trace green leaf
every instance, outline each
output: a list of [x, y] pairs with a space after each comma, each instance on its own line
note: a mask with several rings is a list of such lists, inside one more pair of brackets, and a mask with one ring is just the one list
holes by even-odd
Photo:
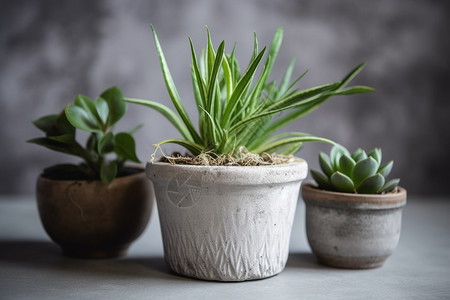
[[319, 188], [327, 190], [334, 190], [334, 189], [332, 185], [326, 176], [319, 172], [312, 169], [311, 170], [311, 174], [313, 178], [317, 183], [319, 186]]
[[159, 146], [164, 144], [169, 143], [177, 144], [185, 148], [189, 151], [190, 151], [192, 155], [199, 155], [204, 150], [204, 146], [200, 145], [188, 140], [178, 139], [169, 139], [162, 141], [155, 145], [155, 146]]
[[123, 95], [121, 91], [116, 87], [111, 87], [103, 92], [100, 96], [102, 98], [107, 102], [109, 111], [108, 121], [107, 122], [108, 126], [112, 126], [119, 120], [123, 117], [127, 110], [127, 103], [123, 101]]
[[333, 146], [330, 152], [330, 162], [333, 167], [334, 172], [335, 171], [337, 171], [340, 169], [339, 166], [340, 158], [341, 158], [343, 154], [348, 154], [346, 155], [350, 156], [350, 154], [346, 148], [341, 145], [337, 144]]
[[156, 110], [169, 120], [182, 135], [185, 139], [192, 140], [190, 133], [182, 121], [171, 109], [164, 105], [154, 101], [137, 99], [129, 98], [124, 98], [124, 101], [132, 103], [138, 104], [149, 107]]
[[88, 113], [82, 108], [78, 106], [72, 105], [67, 105], [65, 109], [65, 113], [70, 123], [75, 127], [82, 130], [89, 132], [102, 132], [102, 128], [99, 125], [95, 119], [93, 119], [92, 114]]
[[226, 126], [230, 120], [231, 113], [235, 110], [239, 99], [255, 73], [258, 66], [265, 52], [265, 47], [255, 59], [251, 64], [243, 76], [242, 76], [233, 92], [229, 102], [227, 103], [221, 122], [222, 127], [226, 129]]
[[393, 179], [384, 184], [384, 185], [380, 190], [380, 192], [386, 192], [384, 193], [390, 192], [396, 188], [400, 181], [400, 179], [396, 178], [398, 179]]
[[334, 171], [332, 165], [331, 165], [329, 156], [325, 153], [324, 152], [320, 152], [319, 155], [319, 164], [322, 170], [325, 174], [326, 176], [330, 177], [333, 173]]
[[114, 138], [114, 152], [122, 158], [136, 162], [140, 162], [136, 155], [135, 143], [134, 139], [130, 134], [125, 132], [121, 132], [121, 133], [116, 134]]
[[96, 111], [102, 123], [103, 124], [107, 124], [108, 120], [109, 110], [108, 102], [104, 99], [102, 97], [98, 97], [95, 102]]
[[382, 176], [386, 178], [390, 173], [393, 167], [393, 163], [394, 163], [392, 160], [387, 163], [381, 166], [380, 167], [377, 172], [381, 174]]
[[36, 127], [48, 135], [57, 135], [55, 134], [54, 134], [56, 121], [59, 116], [60, 115], [54, 114], [52, 115], [48, 115], [40, 118], [32, 122]]
[[339, 172], [340, 171], [335, 171], [330, 178], [330, 180], [332, 184], [336, 191], [348, 193], [352, 193], [355, 191], [355, 187], [353, 182], [349, 177], [344, 174]]
[[216, 80], [219, 69], [222, 63], [223, 55], [224, 51], [225, 43], [223, 40], [217, 51], [217, 52], [209, 78], [208, 82], [207, 97], [208, 102], [209, 106], [207, 110], [210, 114], [213, 113], [215, 105], [219, 105], [218, 104], [214, 104], [214, 100], [213, 99], [214, 95], [214, 91], [216, 84]]
[[85, 111], [89, 116], [90, 119], [94, 120], [98, 127], [101, 128], [101, 121], [97, 113], [97, 111], [94, 102], [92, 102], [92, 100], [87, 97], [83, 95], [79, 95], [75, 98], [74, 105], [79, 107]]
[[101, 181], [105, 184], [108, 184], [113, 181], [117, 174], [117, 165], [116, 161], [111, 161], [110, 163], [106, 162], [101, 165], [100, 174]]
[[361, 152], [358, 151], [358, 153], [355, 157], [354, 160], [357, 162], [361, 161], [368, 158], [368, 156], [364, 150], [359, 151]]
[[115, 148], [115, 141], [114, 136], [112, 132], [109, 132], [103, 136], [98, 142], [98, 148], [97, 146], [98, 152], [103, 157], [105, 154], [113, 152]]
[[152, 25], [152, 30], [155, 42], [155, 44], [158, 54], [162, 71], [166, 86], [167, 90], [174, 105], [179, 115], [183, 121], [187, 128], [191, 136], [195, 142], [201, 142], [201, 138], [196, 131], [185, 109], [183, 104], [180, 99], [179, 95], [172, 78], [166, 61], [158, 38], [156, 32]]
[[368, 153], [368, 156], [373, 157], [377, 162], [379, 167], [381, 165], [382, 157], [382, 150], [380, 148], [376, 148], [374, 149]]
[[127, 132], [131, 135], [132, 135], [141, 128], [143, 127], [143, 124], [140, 124], [134, 127]]
[[340, 159], [339, 162], [339, 170], [344, 174], [350, 177], [352, 177], [353, 169], [356, 164], [356, 163], [349, 155], [345, 154], [343, 154]]
[[57, 138], [53, 137], [37, 138], [29, 140], [26, 142], [39, 145], [55, 151], [76, 156], [83, 157], [83, 156], [78, 147], [74, 143], [73, 136], [66, 135], [68, 136], [58, 137]]
[[[364, 151], [364, 150], [360, 148], [359, 147], [356, 151], [355, 150], [351, 156], [353, 159], [354, 160], [357, 162], [358, 161], [357, 159]], [[367, 158], [367, 157], [368, 156], [364, 157]]]
[[374, 91], [374, 89], [370, 87], [364, 86], [354, 86], [344, 89], [342, 89], [334, 93], [334, 95], [350, 95]]
[[363, 194], [375, 194], [379, 192], [379, 191], [383, 186], [385, 182], [385, 180], [383, 176], [378, 173], [374, 175], [367, 178], [363, 180], [359, 186], [357, 188], [357, 192]]
[[332, 144], [334, 144], [334, 142], [330, 140], [323, 138], [317, 137], [310, 135], [306, 136], [298, 137], [287, 138], [284, 138], [272, 143], [265, 145], [254, 150], [252, 151], [260, 154], [265, 152], [270, 154], [273, 153], [278, 150], [296, 144], [306, 142], [326, 142]]
[[374, 175], [377, 171], [378, 165], [375, 159], [371, 157], [369, 157], [356, 163], [355, 167], [353, 168], [353, 172], [352, 177], [356, 187], [360, 187], [359, 186], [363, 180], [369, 177]]

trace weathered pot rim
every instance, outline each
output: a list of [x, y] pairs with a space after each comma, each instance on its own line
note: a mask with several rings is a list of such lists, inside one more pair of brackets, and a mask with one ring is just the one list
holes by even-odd
[[376, 194], [364, 194], [348, 193], [336, 192], [320, 189], [313, 185], [313, 184], [309, 182], [302, 185], [302, 195], [305, 202], [307, 204], [329, 207], [346, 207], [374, 209], [385, 209], [402, 207], [406, 205], [407, 191], [398, 185], [396, 193]]
[[207, 183], [233, 184], [237, 185], [244, 184], [271, 184], [291, 182], [296, 181], [300, 181], [306, 178], [308, 166], [306, 161], [302, 160], [285, 164], [257, 166], [214, 166], [192, 165], [182, 165], [172, 164], [165, 162], [147, 162], [146, 167], [147, 175], [150, 180], [157, 180], [163, 178], [170, 178], [181, 172], [190, 174], [199, 178], [202, 182]]
[[[75, 179], [71, 179], [67, 180], [55, 179], [48, 178], [43, 176], [42, 172], [38, 177], [38, 180], [62, 184], [66, 183], [69, 184], [76, 182], [83, 184], [103, 184], [101, 180], [97, 180]], [[144, 166], [138, 165], [126, 165], [126, 167], [134, 169], [139, 170], [139, 172], [119, 177], [114, 178], [112, 182], [110, 184], [116, 183], [131, 179], [135, 177], [141, 176], [145, 170]]]

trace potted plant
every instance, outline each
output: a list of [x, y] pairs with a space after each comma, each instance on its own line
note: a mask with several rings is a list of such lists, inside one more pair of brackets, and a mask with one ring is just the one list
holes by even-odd
[[[292, 132], [272, 135], [279, 129], [313, 110], [333, 95], [345, 95], [373, 90], [363, 86], [346, 87], [349, 81], [362, 69], [363, 65], [359, 66], [341, 81], [300, 91], [293, 88], [306, 72], [291, 84], [291, 78], [295, 61], [291, 62], [280, 84], [269, 82], [269, 77], [282, 41], [282, 30], [278, 29], [269, 48], [268, 55], [259, 77], [255, 74], [267, 48], [258, 51], [258, 42], [255, 34], [253, 55], [245, 72], [241, 73], [235, 54], [235, 46], [230, 54], [226, 54], [224, 40], [215, 50], [207, 29], [207, 44], [199, 59], [190, 38], [192, 61], [192, 79], [194, 95], [199, 116], [198, 132], [195, 128], [185, 109], [173, 81], [156, 33], [152, 26], [155, 42], [166, 86], [178, 114], [158, 102], [129, 98], [124, 100], [150, 107], [162, 113], [179, 131], [183, 138], [167, 139], [157, 144], [155, 153], [162, 144], [173, 143], [184, 146], [192, 156], [164, 156], [162, 161], [153, 160], [147, 164], [147, 176], [153, 181], [160, 220], [166, 262], [173, 271], [186, 276], [208, 280], [237, 281], [265, 278], [283, 271], [288, 255], [290, 234], [301, 182], [307, 176], [307, 162], [292, 156], [306, 141], [332, 142], [326, 139], [299, 132]], [[278, 118], [273, 117], [284, 110], [290, 112]]]
[[[59, 164], [45, 169], [37, 181], [37, 201], [40, 217], [44, 228], [53, 241], [60, 245], [65, 255], [86, 258], [107, 258], [120, 256], [125, 254], [129, 246], [144, 230], [148, 222], [153, 204], [153, 193], [145, 175], [144, 168], [125, 164], [126, 161], [139, 162], [135, 152], [135, 144], [132, 134], [138, 127], [128, 132], [113, 133], [113, 126], [120, 120], [127, 110], [127, 103], [122, 100], [123, 96], [118, 88], [114, 87], [106, 90], [94, 101], [83, 95], [78, 95], [72, 105], [68, 105], [61, 113], [45, 116], [33, 122], [35, 126], [45, 133], [45, 137], [36, 138], [27, 141], [53, 150], [82, 158], [83, 162], [78, 165], [72, 164]], [[76, 129], [88, 132], [89, 136], [85, 148], [76, 141]]]
[[346, 148], [340, 145], [334, 145], [329, 155], [323, 153], [319, 153], [319, 161], [323, 174], [317, 171], [311, 170], [312, 176], [318, 184], [318, 188], [311, 184], [303, 184], [302, 189], [302, 195], [306, 205], [306, 228], [308, 240], [313, 252], [321, 263], [335, 267], [359, 269], [380, 267], [396, 248], [400, 237], [402, 209], [406, 202], [407, 194], [405, 189], [398, 186], [399, 179], [385, 180], [393, 168], [393, 161], [382, 164], [382, 150], [377, 148], [368, 153], [360, 148], [351, 154]]

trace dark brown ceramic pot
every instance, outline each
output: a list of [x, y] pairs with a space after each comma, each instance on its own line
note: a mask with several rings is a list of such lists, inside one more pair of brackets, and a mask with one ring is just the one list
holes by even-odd
[[40, 176], [37, 181], [37, 201], [40, 217], [44, 228], [51, 239], [62, 247], [64, 255], [83, 258], [111, 258], [125, 255], [129, 246], [144, 230], [149, 220], [154, 202], [154, 194], [151, 184], [146, 178], [143, 168], [138, 173], [114, 179], [108, 186], [98, 181], [68, 180], [54, 180]]

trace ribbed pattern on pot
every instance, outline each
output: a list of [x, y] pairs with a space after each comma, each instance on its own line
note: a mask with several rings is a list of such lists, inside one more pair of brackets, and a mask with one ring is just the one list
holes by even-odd
[[214, 237], [207, 232], [200, 236], [197, 229], [192, 222], [182, 229], [170, 223], [163, 227], [165, 258], [171, 269], [178, 273], [197, 278], [211, 280], [238, 281], [263, 278], [277, 274], [283, 270], [287, 260], [289, 239], [291, 227], [284, 224], [277, 224], [268, 219], [265, 227], [242, 233], [241, 227], [231, 214], [227, 224], [215, 224], [211, 231], [215, 233]]

